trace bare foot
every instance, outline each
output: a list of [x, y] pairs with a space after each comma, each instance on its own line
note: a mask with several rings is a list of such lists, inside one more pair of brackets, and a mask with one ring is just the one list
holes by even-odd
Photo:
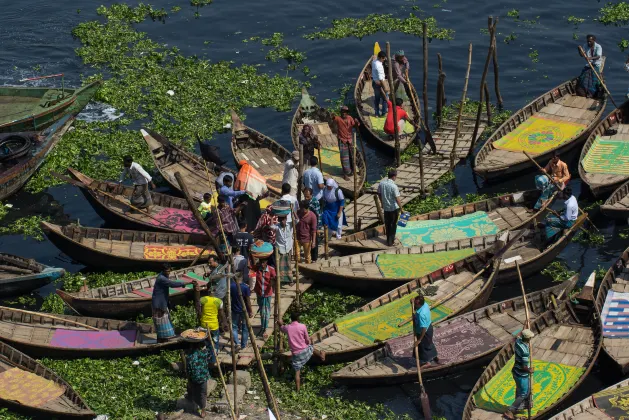
[[515, 420], [515, 418], [513, 414], [509, 411], [505, 411], [507, 412], [503, 413], [503, 417], [507, 419], [514, 420]]
[[206, 412], [204, 409], [200, 411], [200, 416], [201, 418], [205, 418], [206, 416]]

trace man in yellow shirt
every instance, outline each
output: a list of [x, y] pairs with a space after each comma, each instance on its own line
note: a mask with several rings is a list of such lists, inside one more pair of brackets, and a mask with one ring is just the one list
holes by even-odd
[[[220, 298], [213, 296], [205, 296], [200, 299], [201, 311], [201, 326], [209, 331], [207, 346], [209, 350], [209, 355], [208, 362], [212, 364], [216, 363], [216, 355], [213, 348], [218, 352], [220, 332], [219, 325], [220, 327], [219, 321], [223, 322], [225, 318], [223, 307], [223, 303]], [[208, 342], [212, 339], [212, 343]]]

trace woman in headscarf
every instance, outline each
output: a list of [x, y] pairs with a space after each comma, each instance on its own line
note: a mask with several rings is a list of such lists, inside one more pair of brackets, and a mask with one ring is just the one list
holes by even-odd
[[315, 149], [319, 149], [320, 145], [318, 137], [314, 132], [312, 125], [308, 124], [305, 124], [302, 129], [301, 133], [299, 135], [299, 143], [303, 146], [303, 150], [304, 162], [308, 162], [310, 159], [310, 157], [315, 155]]
[[535, 178], [536, 189], [540, 190], [541, 194], [539, 198], [534, 207], [534, 209], [538, 210], [542, 208], [546, 202], [550, 199], [555, 189], [554, 185], [549, 181], [549, 178], [545, 175], [537, 175]]
[[344, 213], [345, 201], [343, 193], [334, 179], [330, 178], [326, 181], [326, 187], [324, 191], [323, 198], [325, 205], [322, 215], [322, 224], [328, 227], [330, 234], [336, 233], [336, 238], [340, 240], [342, 233], [342, 226], [347, 224], [346, 218]]

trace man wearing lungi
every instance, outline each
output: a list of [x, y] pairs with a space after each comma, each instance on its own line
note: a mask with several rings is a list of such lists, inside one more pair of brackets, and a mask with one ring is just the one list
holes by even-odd
[[333, 131], [337, 136], [338, 140], [341, 164], [344, 173], [343, 177], [346, 181], [350, 180], [349, 176], [353, 174], [351, 158], [351, 148], [353, 146], [352, 130], [355, 126], [358, 130], [359, 122], [349, 115], [349, 108], [346, 106], [341, 106], [341, 116], [334, 116], [333, 123]]
[[146, 209], [148, 210], [153, 203], [149, 189], [149, 183], [154, 190], [155, 185], [152, 181], [152, 178], [138, 163], [134, 162], [131, 156], [128, 155], [124, 157], [123, 162], [124, 168], [118, 183], [122, 183], [127, 176], [133, 181], [134, 187], [132, 195], [130, 198], [130, 204], [139, 209]]
[[521, 335], [515, 339], [514, 348], [514, 366], [512, 370], [512, 374], [516, 385], [515, 399], [513, 403], [504, 414], [504, 418], [515, 419], [514, 415], [517, 411], [528, 407], [530, 388], [530, 375], [533, 374], [534, 370], [531, 364], [530, 353], [530, 340], [534, 337], [534, 333], [529, 329], [524, 329]]
[[562, 192], [564, 200], [565, 209], [563, 213], [560, 217], [551, 214], [547, 216], [544, 223], [545, 227], [545, 233], [547, 244], [551, 243], [557, 240], [557, 239], [564, 229], [569, 229], [574, 225], [578, 217], [579, 211], [578, 202], [572, 193], [572, 189], [569, 185]]
[[295, 373], [296, 389], [298, 393], [300, 389], [300, 371], [314, 354], [322, 360], [320, 361], [325, 361], [325, 352], [314, 348], [306, 327], [305, 325], [299, 322], [299, 313], [293, 311], [290, 316], [291, 318], [291, 323], [285, 326], [280, 318], [278, 322], [281, 330], [287, 334], [290, 349], [292, 355], [291, 360]]
[[428, 367], [433, 360], [437, 363], [439, 362], [437, 350], [433, 341], [433, 328], [431, 320], [431, 313], [430, 306], [426, 303], [423, 295], [419, 295], [410, 302], [414, 309], [413, 320], [413, 329], [415, 336], [415, 345], [417, 346], [420, 365]]
[[[164, 264], [162, 271], [158, 275], [155, 282], [152, 297], [152, 315], [157, 334], [158, 342], [166, 341], [176, 335], [169, 316], [169, 288], [182, 288], [186, 286], [185, 282], [171, 281], [169, 277], [171, 269], [169, 264]], [[195, 286], [199, 283], [192, 281]]]

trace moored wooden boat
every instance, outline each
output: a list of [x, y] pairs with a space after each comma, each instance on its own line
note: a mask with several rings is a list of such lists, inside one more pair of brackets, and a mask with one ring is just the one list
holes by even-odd
[[96, 81], [80, 88], [56, 89], [44, 87], [0, 86], [0, 132], [40, 131], [69, 114], [77, 114], [86, 106], [101, 85], [101, 81]]
[[[568, 397], [585, 379], [591, 370], [600, 351], [602, 340], [600, 323], [593, 315], [586, 323], [578, 317], [569, 301], [561, 301], [556, 309], [552, 309], [538, 316], [531, 324], [531, 330], [537, 335], [531, 340], [533, 365], [535, 369], [533, 395], [533, 407], [531, 419], [546, 418], [547, 414]], [[513, 401], [515, 384], [512, 377], [511, 369], [514, 352], [513, 341], [503, 347], [487, 367], [469, 395], [462, 417], [463, 420], [480, 419], [487, 420], [503, 418], [503, 413]]]
[[[629, 247], [622, 252], [622, 253], [615, 263], [609, 268], [600, 285], [597, 293], [595, 305], [601, 316], [601, 320], [603, 331], [603, 349], [608, 356], [618, 365], [623, 375], [626, 375], [629, 371], [629, 354], [626, 349], [629, 345], [629, 330], [626, 325], [623, 325], [623, 319], [615, 319], [607, 313], [606, 303], [610, 292], [618, 293], [616, 303], [614, 297], [610, 296], [610, 306], [617, 306], [621, 309], [627, 303], [623, 294], [629, 292]], [[613, 313], [618, 317], [622, 317], [626, 310], [620, 309], [621, 311]]]
[[162, 176], [171, 187], [177, 191], [180, 191], [180, 187], [175, 177], [175, 173], [180, 172], [194, 200], [199, 202], [203, 200], [203, 195], [211, 190], [215, 189], [215, 181], [218, 175], [222, 172], [227, 172], [232, 174], [235, 180], [236, 173], [233, 170], [226, 167], [216, 165], [211, 162], [205, 162], [201, 157], [187, 151], [173, 143], [164, 136], [150, 129], [144, 128], [140, 130], [151, 152], [155, 165]]
[[[552, 417], [551, 420], [607, 420], [621, 418], [614, 415], [622, 414], [626, 415], [628, 410], [625, 404], [620, 403], [626, 398], [626, 394], [629, 390], [629, 379], [625, 379], [617, 383], [596, 393], [577, 403], [567, 409]], [[617, 399], [614, 403], [608, 404], [611, 399]], [[599, 407], [602, 402], [607, 407]], [[611, 409], [610, 413], [606, 413], [605, 409]]]
[[[594, 127], [582, 149], [579, 161], [578, 169], [580, 177], [588, 186], [594, 196], [601, 196], [613, 190], [621, 184], [629, 179], [629, 175], [615, 172], [613, 168], [624, 168], [627, 162], [622, 156], [615, 156], [613, 150], [598, 149], [599, 140], [615, 140], [621, 142], [629, 140], [629, 100], [614, 110]], [[587, 166], [591, 171], [586, 170]], [[605, 162], [600, 162], [601, 158]]]
[[[180, 348], [183, 342], [180, 338], [175, 338], [163, 343], [158, 343], [154, 325], [126, 321], [65, 315], [54, 315], [57, 319], [50, 318], [47, 314], [28, 313], [10, 308], [0, 306], [0, 340], [7, 343], [32, 357], [71, 358], [96, 357], [123, 357], [154, 353], [169, 349]], [[77, 324], [88, 325], [91, 329]]]
[[58, 418], [71, 419], [93, 419], [96, 415], [88, 406], [77, 392], [61, 377], [35, 360], [5, 343], [0, 342], [0, 375], [3, 384], [11, 384], [18, 385], [26, 391], [32, 388], [49, 390], [49, 394], [44, 396], [31, 394], [27, 391], [17, 398], [0, 398], [0, 404], [12, 410], [39, 418], [48, 419]]
[[[454, 261], [462, 255], [466, 250], [471, 253], [494, 248], [501, 233], [415, 246], [396, 248], [319, 260], [315, 263], [300, 265], [300, 271], [318, 283], [344, 289], [348, 288], [354, 291], [367, 292], [372, 288], [385, 289], [391, 284], [405, 283], [429, 270], [434, 261], [448, 262], [448, 257]], [[556, 241], [547, 246], [532, 222], [522, 228], [508, 233], [508, 239], [517, 238], [509, 249], [503, 253], [500, 272], [496, 280], [497, 284], [518, 281], [516, 260], [519, 264], [523, 277], [535, 274], [547, 266], [563, 250], [585, 222], [587, 216], [581, 215], [570, 229], [566, 229]]]
[[[332, 132], [329, 124], [331, 120], [328, 112], [316, 104], [311, 98], [305, 88], [302, 88], [302, 100], [295, 113], [292, 121], [291, 132], [293, 143], [295, 150], [299, 150], [299, 135], [304, 125], [308, 124], [312, 126], [313, 130], [322, 146], [322, 151], [316, 156], [321, 156], [321, 167], [324, 179], [331, 177], [335, 179], [345, 194], [354, 197], [354, 183], [353, 176], [350, 176], [348, 180], [344, 180], [338, 148], [338, 139]], [[357, 173], [357, 191], [361, 190], [366, 178], [366, 170], [365, 159], [359, 146], [357, 145], [356, 155], [357, 165], [359, 169]], [[305, 110], [302, 105], [304, 101], [314, 103], [313, 109]], [[304, 162], [304, 170], [309, 168], [309, 162]]]
[[[129, 208], [129, 198], [132, 194], [133, 187], [119, 184], [115, 182], [96, 180], [72, 168], [68, 168], [71, 177], [77, 181], [75, 185], [80, 186], [83, 193], [98, 214], [105, 220], [130, 229], [144, 229], [178, 233], [191, 233], [205, 235], [189, 207], [188, 203], [185, 199], [151, 191], [153, 204], [148, 211], [144, 209], [142, 213]], [[116, 197], [114, 199], [98, 191], [107, 193]]]
[[326, 352], [326, 363], [337, 363], [355, 360], [383, 346], [386, 340], [407, 334], [411, 328], [410, 323], [400, 328], [399, 322], [410, 316], [410, 299], [421, 290], [436, 289], [436, 293], [426, 297], [430, 303], [437, 303], [433, 309], [433, 320], [435, 324], [471, 310], [477, 309], [485, 305], [493, 288], [500, 266], [501, 258], [494, 258], [489, 251], [481, 251], [472, 256], [441, 268], [427, 275], [409, 282], [374, 300], [312, 334], [311, 339], [315, 347]]
[[603, 213], [607, 216], [616, 219], [625, 220], [629, 220], [629, 180], [616, 189], [600, 208]]
[[[513, 335], [522, 329], [525, 318], [525, 309], [522, 296], [492, 304], [440, 323], [434, 328], [434, 339], [440, 358], [440, 363], [422, 368], [422, 377], [426, 379], [445, 376], [481, 364], [513, 339]], [[347, 385], [374, 385], [379, 386], [417, 381], [417, 370], [412, 353], [414, 335], [410, 334], [388, 341], [386, 345], [332, 374], [332, 380]], [[564, 282], [543, 290], [527, 294], [529, 310], [533, 319], [551, 308], [551, 296], [557, 299], [566, 298], [578, 280], [578, 274]]]
[[[392, 140], [388, 140], [388, 135], [381, 131], [374, 128], [371, 117], [375, 116], [374, 94], [372, 84], [372, 61], [375, 56], [372, 55], [367, 61], [360, 74], [355, 85], [354, 94], [357, 115], [360, 122], [364, 129], [366, 129], [370, 136], [377, 144], [390, 153], [395, 153], [395, 142]], [[404, 101], [403, 107], [416, 125], [419, 126], [421, 117], [421, 111], [417, 109], [414, 101], [410, 98]], [[416, 133], [400, 135], [400, 148], [401, 152], [407, 149], [412, 143]], [[419, 98], [413, 87], [413, 94], [418, 102]], [[403, 93], [404, 89], [401, 84], [397, 91]], [[379, 50], [379, 46], [373, 51]], [[386, 77], [388, 81], [388, 75]]]
[[[548, 203], [539, 210], [532, 209], [541, 194], [538, 189], [503, 195], [474, 202], [453, 206], [448, 208], [414, 216], [408, 221], [441, 220], [467, 215], [477, 212], [486, 212], [490, 219], [495, 223], [499, 230], [515, 230], [523, 227], [533, 220], [541, 217]], [[375, 227], [342, 237], [340, 240], [331, 240], [328, 246], [342, 253], [347, 254], [387, 249], [384, 225]], [[400, 241], [396, 239], [395, 246], [403, 246]]]
[[43, 286], [61, 277], [65, 274], [65, 270], [61, 268], [47, 266], [34, 260], [21, 257], [5, 253], [0, 253], [0, 297], [14, 296], [26, 293]]
[[[492, 134], [476, 155], [474, 162], [474, 172], [486, 179], [507, 179], [510, 175], [524, 171], [535, 166], [522, 152], [522, 144], [540, 165], [545, 165], [555, 152], [562, 154], [582, 144], [600, 119], [605, 108], [607, 99], [600, 100], [576, 96], [577, 77], [548, 91], [515, 113]], [[554, 142], [548, 147], [540, 147], [537, 152], [534, 148], [547, 141]]]
[[199, 256], [198, 261], [202, 262], [215, 252], [208, 247], [208, 238], [204, 235], [157, 232], [148, 232], [114, 229], [81, 227], [76, 225], [61, 226], [46, 222], [41, 222], [42, 229], [52, 243], [68, 256], [86, 265], [111, 270], [147, 270], [160, 271], [165, 263], [181, 267], [189, 265]]
[[[72, 308], [79, 313], [86, 316], [120, 319], [129, 319], [141, 314], [145, 316], [151, 316], [152, 312], [151, 308], [152, 292], [156, 279], [156, 275], [154, 275], [127, 282], [71, 293], [61, 290], [55, 292]], [[207, 264], [201, 264], [186, 269], [173, 270], [170, 275], [171, 279], [179, 281], [193, 278], [199, 282], [202, 292], [206, 291], [207, 287], [205, 275], [209, 275], [211, 270]], [[184, 305], [193, 299], [193, 288], [171, 289], [169, 299], [171, 306]]]
[[38, 133], [31, 132], [27, 133], [18, 133], [31, 139], [32, 148], [25, 154], [19, 157], [0, 164], [0, 200], [3, 200], [20, 190], [23, 186], [41, 165], [47, 156], [68, 130], [74, 122], [74, 118], [72, 114], [67, 114], [39, 134], [41, 137], [37, 139]]

